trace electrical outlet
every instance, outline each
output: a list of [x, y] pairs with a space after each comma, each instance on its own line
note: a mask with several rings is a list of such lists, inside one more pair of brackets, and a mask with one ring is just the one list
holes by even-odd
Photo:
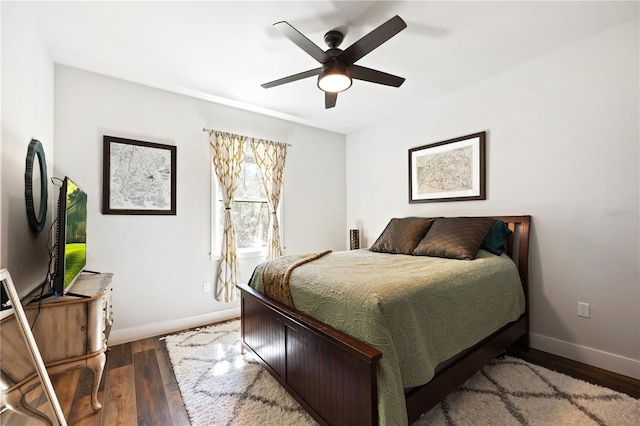
[[210, 288], [210, 282], [206, 281], [208, 282], [203, 282], [203, 292], [209, 292]]
[[582, 302], [578, 302], [578, 316], [589, 318], [590, 316], [590, 304]]

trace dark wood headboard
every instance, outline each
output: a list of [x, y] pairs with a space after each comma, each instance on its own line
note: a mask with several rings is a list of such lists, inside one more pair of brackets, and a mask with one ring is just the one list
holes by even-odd
[[[495, 219], [499, 219], [505, 222], [513, 233], [508, 236], [506, 244], [506, 252], [514, 261], [519, 271], [524, 289], [528, 291], [529, 247], [529, 236], [531, 216], [527, 215], [521, 216], [494, 216]], [[514, 247], [517, 247], [517, 252], [514, 252]]]

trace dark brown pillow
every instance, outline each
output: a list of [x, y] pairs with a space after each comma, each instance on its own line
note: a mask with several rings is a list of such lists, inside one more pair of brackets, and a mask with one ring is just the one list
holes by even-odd
[[413, 251], [413, 255], [421, 255], [466, 260], [471, 260], [475, 258], [483, 240], [493, 226], [495, 219], [486, 218], [457, 217], [459, 218], [437, 218], [426, 235]]
[[370, 248], [371, 251], [395, 254], [406, 254], [411, 255], [418, 244], [423, 238], [433, 223], [433, 219], [427, 218], [392, 218], [382, 233]]

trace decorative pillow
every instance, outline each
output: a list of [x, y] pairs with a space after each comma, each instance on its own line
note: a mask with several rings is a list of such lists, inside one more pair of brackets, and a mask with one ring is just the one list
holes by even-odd
[[457, 217], [459, 218], [442, 218], [436, 219], [424, 238], [420, 242], [414, 250], [412, 254], [466, 260], [471, 260], [475, 258], [480, 247], [485, 237], [495, 222], [495, 219], [487, 218]]
[[505, 242], [508, 235], [512, 233], [504, 221], [500, 220], [496, 220], [493, 226], [485, 238], [480, 247], [494, 254], [499, 255], [503, 254], [505, 250]]
[[370, 248], [371, 251], [395, 254], [406, 254], [411, 255], [416, 246], [423, 238], [433, 223], [433, 219], [427, 218], [392, 218], [382, 233]]

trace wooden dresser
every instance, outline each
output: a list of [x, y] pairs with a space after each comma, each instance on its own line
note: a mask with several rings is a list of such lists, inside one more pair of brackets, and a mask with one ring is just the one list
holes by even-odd
[[[91, 405], [94, 410], [99, 410], [102, 406], [97, 398], [98, 389], [104, 369], [106, 358], [107, 341], [112, 322], [112, 273], [99, 274], [83, 273], [72, 287], [72, 293], [87, 296], [83, 298], [73, 296], [51, 297], [23, 306], [41, 355], [50, 375], [79, 368], [89, 368], [93, 374], [93, 383], [91, 397]], [[3, 404], [13, 410], [34, 418], [33, 408], [25, 405], [24, 395], [40, 383], [13, 314], [0, 320], [0, 367], [1, 371], [0, 384]], [[25, 300], [33, 300], [33, 293]]]

